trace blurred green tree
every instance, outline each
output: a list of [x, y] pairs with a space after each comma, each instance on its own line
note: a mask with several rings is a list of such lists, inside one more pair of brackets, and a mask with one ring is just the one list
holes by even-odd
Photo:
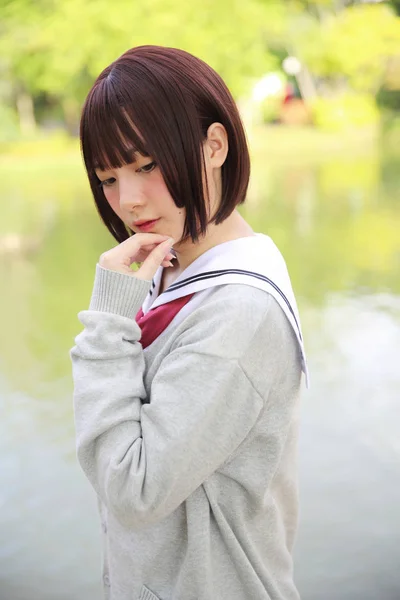
[[[61, 101], [66, 122], [73, 125], [77, 118], [80, 105], [94, 79], [100, 71], [129, 47], [145, 44], [156, 44], [183, 48], [210, 63], [225, 79], [235, 96], [242, 93], [251, 78], [259, 76], [276, 65], [276, 59], [268, 50], [265, 34], [269, 27], [273, 27], [280, 15], [275, 5], [264, 6], [256, 0], [247, 0], [246, 5], [232, 0], [221, 0], [216, 4], [211, 0], [194, 0], [190, 3], [179, 0], [154, 0], [150, 5], [130, 0], [115, 0], [110, 7], [108, 0], [3, 0], [2, 23], [0, 31], [0, 53], [8, 58], [2, 66], [3, 73], [11, 83], [14, 97], [23, 92], [30, 99], [42, 92]], [[28, 122], [28, 109], [20, 113], [21, 124]], [[30, 116], [33, 120], [33, 102], [30, 101]]]
[[[294, 54], [304, 66], [296, 78], [305, 100], [321, 95], [327, 97], [351, 90], [374, 97], [384, 81], [388, 63], [399, 54], [400, 32], [400, 0], [372, 4], [349, 0], [247, 0], [243, 3], [232, 0], [193, 0], [189, 3], [182, 0], [153, 0], [150, 5], [136, 0], [114, 0], [112, 6], [108, 0], [0, 0], [0, 103], [15, 107], [18, 112], [21, 131], [30, 134], [36, 127], [35, 112], [43, 103], [48, 110], [61, 106], [62, 118], [71, 132], [76, 131], [80, 106], [93, 80], [104, 67], [130, 47], [143, 44], [156, 44], [183, 48], [202, 58], [214, 67], [226, 81], [236, 98], [249, 93], [254, 81], [271, 69], [281, 68], [282, 58]], [[0, 112], [1, 130], [13, 131], [13, 122], [3, 124], [5, 119], [11, 119], [9, 111]]]
[[314, 25], [312, 29], [313, 36], [304, 35], [299, 38], [300, 51], [306, 63], [313, 73], [325, 79], [325, 86], [331, 91], [352, 88], [358, 91], [375, 95], [381, 86], [387, 67], [389, 59], [399, 54], [400, 42], [400, 20], [388, 6], [383, 4], [371, 5], [362, 4], [348, 7], [337, 14], [332, 13], [326, 15], [323, 23], [318, 27]]

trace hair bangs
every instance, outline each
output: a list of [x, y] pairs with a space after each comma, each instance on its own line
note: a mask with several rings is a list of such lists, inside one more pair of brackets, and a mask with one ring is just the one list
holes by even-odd
[[83, 109], [81, 139], [83, 157], [87, 170], [94, 172], [96, 168], [102, 171], [114, 168], [119, 168], [134, 161], [135, 153], [139, 153], [144, 156], [150, 156], [144, 141], [135, 128], [136, 115], [131, 104], [122, 103], [118, 93], [115, 89], [110, 78], [105, 78], [93, 89], [92, 93]]

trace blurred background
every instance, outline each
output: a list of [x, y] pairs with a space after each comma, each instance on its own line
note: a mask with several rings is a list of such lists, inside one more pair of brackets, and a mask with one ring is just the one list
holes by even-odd
[[0, 600], [94, 600], [100, 598], [100, 535], [95, 498], [76, 462], [69, 349], [81, 327], [76, 314], [88, 306], [97, 256], [115, 243], [97, 217], [83, 170], [77, 137], [80, 107], [92, 83], [100, 71], [129, 47], [148, 43], [180, 47], [204, 59], [220, 73], [234, 94], [248, 132], [253, 167], [248, 199], [240, 211], [256, 231], [270, 234], [285, 256], [299, 303], [313, 386], [303, 397], [299, 454], [301, 505], [300, 525], [295, 554], [295, 576], [303, 600], [398, 600], [400, 596], [400, 443], [399, 439], [400, 341], [400, 2], [265, 0], [154, 0], [150, 3], [133, 0], [0, 0], [0, 400], [2, 417], [0, 423]]

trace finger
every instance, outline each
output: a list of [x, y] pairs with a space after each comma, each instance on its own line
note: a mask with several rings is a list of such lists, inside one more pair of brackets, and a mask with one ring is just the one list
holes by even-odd
[[131, 236], [120, 244], [115, 248], [118, 252], [125, 253], [129, 248], [131, 252], [132, 251], [144, 248], [148, 246], [155, 246], [159, 244], [170, 237], [170, 236], [152, 233], [140, 233]]
[[[143, 249], [141, 249], [136, 255], [134, 261], [137, 265], [139, 263], [143, 263], [145, 259], [146, 259], [150, 252], [150, 250], [143, 251]], [[163, 260], [162, 265], [166, 267], [168, 262], [176, 259], [176, 256], [170, 252], [165, 256], [164, 262]], [[152, 247], [151, 250], [153, 249]]]
[[163, 262], [165, 260], [165, 256], [169, 253], [171, 247], [174, 242], [173, 238], [169, 238], [161, 243], [153, 250], [135, 273], [135, 277], [140, 279], [151, 280], [154, 276], [157, 270]]
[[113, 249], [113, 259], [119, 260], [125, 265], [129, 266], [134, 262], [138, 260], [140, 262], [144, 261], [148, 253], [145, 249], [149, 246], [157, 247], [162, 242], [168, 239], [171, 236], [151, 233], [142, 233], [132, 236]]
[[[143, 262], [143, 261], [147, 256], [157, 245], [158, 244], [155, 244], [151, 246], [142, 247], [140, 251], [137, 254], [136, 262]], [[169, 260], [174, 259], [176, 258], [175, 254], [172, 254], [170, 251], [165, 257]]]
[[155, 247], [161, 242], [156, 242], [158, 243], [154, 243], [143, 245], [142, 244], [141, 248], [147, 251], [151, 251]]
[[[140, 233], [132, 236], [117, 246], [106, 252], [101, 255], [99, 261], [100, 266], [119, 272], [127, 273], [131, 274], [131, 264], [137, 261], [144, 261], [148, 256], [148, 252], [142, 249], [143, 247], [156, 244], [155, 251], [158, 246], [169, 239], [169, 236], [151, 233]], [[162, 256], [160, 263], [163, 259]]]
[[165, 267], [170, 266], [174, 266], [174, 262], [173, 264], [170, 260], [165, 260], [160, 264]]

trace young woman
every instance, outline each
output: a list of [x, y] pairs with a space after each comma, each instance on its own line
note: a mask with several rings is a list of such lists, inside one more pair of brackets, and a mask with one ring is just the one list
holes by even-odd
[[128, 51], [100, 74], [87, 98], [81, 120], [82, 151], [93, 195], [101, 218], [119, 244], [99, 257], [89, 310], [78, 313], [84, 328], [71, 352], [74, 382], [74, 400], [78, 459], [98, 497], [104, 540], [104, 595], [111, 600], [297, 600], [299, 596], [293, 580], [292, 552], [298, 513], [296, 466], [297, 413], [302, 374], [306, 370], [298, 312], [284, 260], [269, 236], [254, 231], [236, 209], [245, 200], [250, 168], [244, 130], [234, 101], [223, 81], [206, 63], [179, 49], [144, 45]]

